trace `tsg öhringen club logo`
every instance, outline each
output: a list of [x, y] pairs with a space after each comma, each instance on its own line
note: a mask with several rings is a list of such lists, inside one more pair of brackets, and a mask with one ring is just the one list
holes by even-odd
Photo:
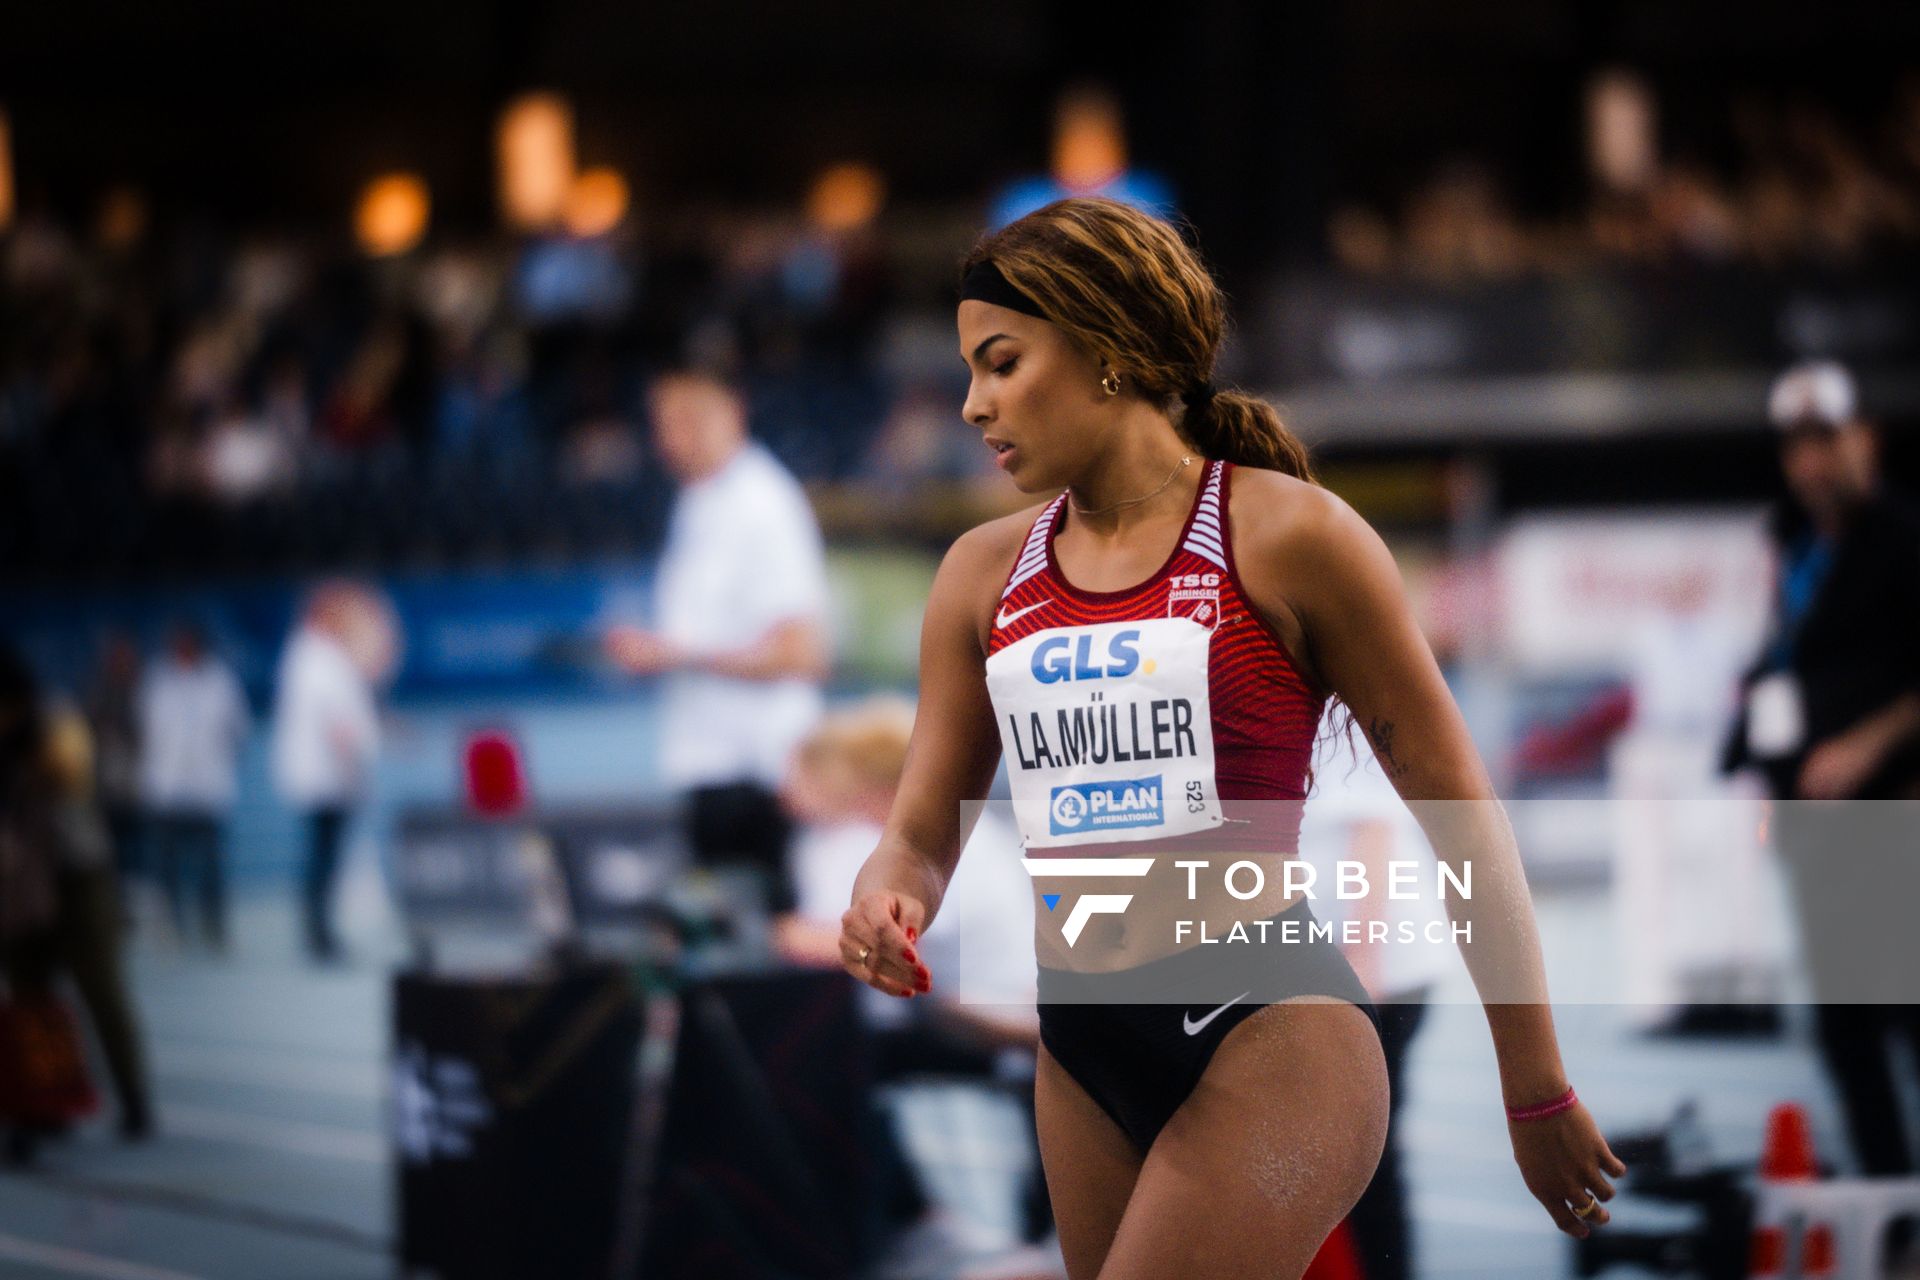
[[[1143, 877], [1150, 872], [1155, 859], [1118, 857], [1058, 858], [1022, 857], [1023, 865], [1034, 878]], [[1063, 925], [1063, 934], [1069, 947], [1074, 945], [1092, 914], [1122, 913], [1132, 900], [1133, 894], [1087, 894], [1077, 898]], [[1062, 897], [1061, 893], [1043, 893], [1042, 898], [1050, 912], [1056, 910]]]

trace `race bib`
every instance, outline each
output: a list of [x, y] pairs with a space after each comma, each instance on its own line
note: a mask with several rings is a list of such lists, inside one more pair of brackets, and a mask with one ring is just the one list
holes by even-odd
[[1805, 734], [1804, 713], [1799, 684], [1791, 672], [1777, 671], [1759, 679], [1748, 690], [1746, 705], [1746, 734], [1749, 753], [1760, 760], [1790, 755], [1800, 747]]
[[1224, 821], [1215, 782], [1208, 680], [1209, 628], [1183, 616], [1042, 630], [996, 653], [986, 661], [986, 678], [1002, 741], [1016, 823], [1028, 848], [1153, 839], [1210, 829]]

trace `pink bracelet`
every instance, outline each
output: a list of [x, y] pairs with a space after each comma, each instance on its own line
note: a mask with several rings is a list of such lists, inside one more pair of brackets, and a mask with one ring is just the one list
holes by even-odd
[[1507, 1106], [1506, 1111], [1507, 1118], [1511, 1121], [1528, 1121], [1541, 1119], [1555, 1115], [1570, 1109], [1577, 1104], [1578, 1100], [1572, 1087], [1569, 1087], [1563, 1095], [1549, 1101], [1525, 1107]]

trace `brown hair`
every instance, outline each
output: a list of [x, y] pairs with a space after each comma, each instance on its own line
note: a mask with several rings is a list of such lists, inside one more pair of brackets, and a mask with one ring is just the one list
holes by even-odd
[[1206, 456], [1273, 470], [1315, 483], [1305, 445], [1281, 422], [1278, 412], [1264, 400], [1238, 390], [1222, 390], [1189, 406], [1182, 398], [1209, 382], [1227, 327], [1226, 299], [1202, 259], [1173, 225], [1119, 201], [1101, 197], [1073, 197], [1049, 204], [983, 237], [962, 261], [960, 274], [989, 259], [1009, 282], [1032, 299], [1052, 322], [1114, 365], [1139, 393], [1164, 404], [1182, 438]]

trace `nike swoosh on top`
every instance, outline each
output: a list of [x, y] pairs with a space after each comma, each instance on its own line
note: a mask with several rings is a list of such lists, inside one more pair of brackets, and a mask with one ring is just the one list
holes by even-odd
[[1009, 613], [1005, 611], [1004, 606], [996, 615], [996, 627], [1005, 628], [1019, 618], [1052, 602], [1050, 597], [1037, 603]]
[[1196, 1035], [1221, 1014], [1233, 1005], [1246, 998], [1251, 992], [1243, 992], [1242, 994], [1220, 1006], [1196, 1022], [1183, 1012], [1183, 1031], [1189, 1036]]

